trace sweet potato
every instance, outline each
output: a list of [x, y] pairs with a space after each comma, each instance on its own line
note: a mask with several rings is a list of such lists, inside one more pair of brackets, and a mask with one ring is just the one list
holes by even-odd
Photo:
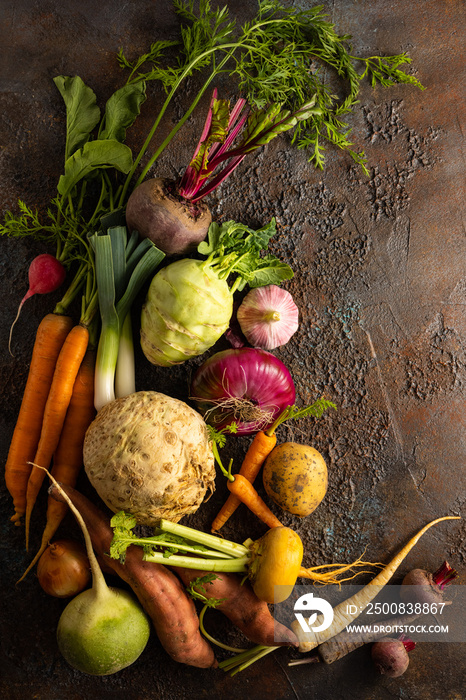
[[[248, 581], [242, 584], [240, 575], [216, 572], [217, 578], [210, 582], [204, 584], [201, 592], [209, 598], [226, 599], [215, 608], [220, 611], [253, 643], [268, 646], [298, 646], [298, 641], [294, 633], [285, 626], [275, 620], [272, 615], [266, 602], [259, 600]], [[173, 567], [176, 572], [186, 586], [199, 577], [204, 577], [206, 572], [183, 568]]]
[[[143, 550], [139, 547], [131, 547], [127, 549], [125, 565], [107, 555], [113, 535], [108, 518], [82, 494], [70, 487], [62, 486], [64, 490], [81, 514], [89, 531], [95, 552], [104, 571], [116, 574], [130, 586], [152, 621], [158, 637], [165, 651], [177, 662], [202, 668], [216, 667], [217, 663], [212, 647], [201, 635], [194, 603], [187, 595], [182, 585], [175, 574], [162, 565], [142, 561]], [[60, 496], [56, 488], [51, 487], [50, 492], [59, 501]]]

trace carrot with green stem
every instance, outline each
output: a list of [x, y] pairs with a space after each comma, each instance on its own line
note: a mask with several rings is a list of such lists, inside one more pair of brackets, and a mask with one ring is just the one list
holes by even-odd
[[[51, 472], [56, 481], [66, 486], [75, 487], [82, 465], [82, 449], [86, 431], [95, 416], [94, 399], [94, 379], [95, 357], [94, 343], [90, 343], [80, 367], [74, 384], [73, 391], [58, 445], [53, 456], [53, 464]], [[50, 541], [55, 534], [68, 510], [67, 503], [58, 501], [49, 494], [47, 503], [46, 522], [39, 550], [18, 582], [22, 581], [38, 561], [48, 546]]]
[[[303, 418], [310, 415], [319, 419], [328, 408], [336, 408], [334, 404], [324, 399], [320, 398], [310, 406], [300, 409], [295, 406], [288, 406], [267, 429], [257, 432], [247, 451], [239, 472], [241, 476], [246, 478], [250, 483], [254, 483], [266, 459], [275, 447], [277, 440], [276, 431], [279, 426], [287, 420]], [[231, 492], [226, 501], [212, 523], [211, 532], [218, 532], [234, 513], [242, 501], [235, 493]]]
[[273, 513], [259, 495], [251, 482], [244, 476], [240, 474], [235, 474], [232, 481], [228, 480], [227, 485], [230, 492], [235, 495], [239, 502], [243, 503], [263, 522], [270, 528], [279, 527], [283, 525]]
[[52, 313], [47, 314], [42, 320], [37, 330], [26, 384], [18, 416], [12, 437], [5, 467], [5, 478], [7, 489], [12, 497], [15, 512], [11, 519], [18, 527], [26, 510], [26, 494], [28, 481], [32, 468], [30, 463], [34, 458], [40, 438], [43, 416], [58, 357], [64, 342], [73, 325], [72, 318], [67, 315], [69, 307], [83, 284], [85, 269], [84, 263], [80, 267], [67, 291]]
[[[54, 453], [58, 446], [61, 434], [71, 399], [76, 378], [89, 344], [89, 327], [97, 308], [97, 295], [91, 284], [90, 298], [83, 297], [83, 309], [80, 322], [71, 328], [65, 340], [58, 356], [52, 381], [44, 410], [40, 436], [27, 485], [26, 496], [25, 529], [26, 533], [26, 550], [29, 545], [29, 535], [31, 514], [46, 473], [41, 467], [49, 468]], [[88, 293], [89, 291], [89, 281], [91, 275], [88, 279]]]
[[[247, 451], [239, 472], [240, 475], [246, 479], [252, 484], [259, 473], [262, 465], [268, 455], [276, 444], [277, 437], [274, 430], [270, 435], [267, 431], [259, 431], [256, 434]], [[234, 513], [242, 501], [232, 491], [212, 523], [211, 528], [211, 532], [218, 532], [225, 525], [228, 520]]]

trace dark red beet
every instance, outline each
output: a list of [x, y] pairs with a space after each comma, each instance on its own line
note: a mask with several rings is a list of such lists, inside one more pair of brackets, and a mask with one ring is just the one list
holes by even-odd
[[144, 181], [134, 189], [128, 200], [126, 208], [126, 219], [127, 227], [130, 232], [136, 230], [142, 238], [149, 238], [157, 247], [168, 255], [177, 255], [192, 252], [206, 236], [211, 222], [211, 214], [206, 204], [201, 201], [193, 203], [178, 195], [175, 183], [167, 179], [159, 178], [153, 178]]
[[407, 670], [409, 663], [409, 659], [408, 652], [415, 648], [415, 643], [410, 639], [403, 635], [398, 639], [385, 637], [372, 644], [371, 655], [374, 665], [380, 674], [393, 678], [399, 677]]
[[410, 572], [404, 577], [400, 591], [400, 596], [404, 603], [439, 604], [444, 601], [444, 589], [448, 585], [458, 576], [457, 572], [445, 561], [433, 574], [422, 569], [415, 569]]

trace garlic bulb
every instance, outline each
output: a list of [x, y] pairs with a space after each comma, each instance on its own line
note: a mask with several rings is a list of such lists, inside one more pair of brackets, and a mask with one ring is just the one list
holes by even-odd
[[237, 318], [244, 336], [252, 346], [270, 350], [285, 344], [297, 330], [299, 311], [289, 292], [275, 285], [269, 285], [252, 289], [246, 296], [237, 311]]

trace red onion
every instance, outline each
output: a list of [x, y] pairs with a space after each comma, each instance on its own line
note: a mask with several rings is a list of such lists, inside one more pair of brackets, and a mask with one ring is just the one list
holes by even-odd
[[281, 412], [295, 401], [295, 387], [290, 373], [283, 363], [271, 353], [261, 349], [244, 347], [244, 348], [224, 350], [213, 355], [198, 369], [193, 378], [191, 386], [191, 397], [207, 422], [217, 429], [236, 423], [238, 434], [249, 434], [268, 427]]

